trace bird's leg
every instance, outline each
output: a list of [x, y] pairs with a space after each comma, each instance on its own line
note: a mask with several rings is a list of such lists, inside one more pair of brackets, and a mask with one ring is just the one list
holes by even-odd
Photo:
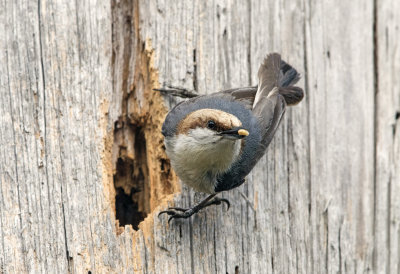
[[198, 96], [199, 95], [195, 93], [184, 88], [177, 87], [171, 86], [167, 86], [166, 88], [154, 89], [153, 90], [162, 92], [162, 93], [183, 98], [193, 98]]
[[213, 198], [217, 195], [215, 194], [211, 194], [206, 198], [198, 204], [188, 209], [176, 207], [171, 207], [164, 211], [161, 211], [158, 216], [165, 213], [171, 216], [168, 220], [169, 223], [172, 219], [179, 218], [188, 218], [202, 209], [211, 205], [220, 205], [224, 201], [227, 205], [229, 210], [230, 205], [229, 201], [227, 199], [215, 197], [217, 198]]
[[[229, 200], [223, 198], [215, 197], [214, 199], [210, 200], [205, 204], [203, 206], [201, 209], [207, 207], [211, 205], [219, 205], [223, 202], [225, 202], [227, 205], [227, 210], [229, 210], [230, 206], [230, 204]], [[184, 212], [188, 210], [187, 208], [173, 207], [169, 207], [168, 210], [173, 210], [177, 211]], [[165, 211], [161, 212], [160, 211], [159, 215], [162, 213], [168, 213]]]

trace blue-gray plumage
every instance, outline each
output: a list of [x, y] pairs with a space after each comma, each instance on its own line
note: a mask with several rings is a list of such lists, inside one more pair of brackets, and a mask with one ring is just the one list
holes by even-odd
[[171, 215], [170, 219], [175, 218], [187, 218], [201, 209], [212, 204], [219, 204], [224, 201], [229, 204], [227, 200], [214, 197], [216, 193], [234, 188], [242, 184], [247, 176], [264, 153], [274, 135], [284, 113], [287, 105], [293, 105], [301, 101], [303, 97], [303, 92], [301, 88], [292, 86], [299, 80], [299, 75], [296, 70], [282, 60], [279, 54], [275, 53], [267, 56], [260, 67], [258, 74], [259, 81], [258, 86], [252, 87], [232, 89], [208, 95], [200, 96], [185, 101], [177, 105], [168, 113], [162, 128], [162, 132], [165, 137], [166, 152], [170, 158], [173, 167], [182, 181], [196, 190], [212, 194], [206, 199], [191, 209], [174, 208], [161, 212]]

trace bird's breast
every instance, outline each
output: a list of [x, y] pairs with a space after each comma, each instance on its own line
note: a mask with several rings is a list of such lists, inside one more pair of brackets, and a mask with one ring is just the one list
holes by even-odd
[[181, 135], [165, 138], [166, 152], [176, 173], [183, 182], [198, 191], [208, 193], [215, 193], [215, 186], [217, 176], [229, 170], [229, 169], [240, 154], [241, 144], [240, 140], [235, 141], [222, 139], [218, 136], [213, 140], [207, 140], [195, 138], [190, 135], [181, 134]]

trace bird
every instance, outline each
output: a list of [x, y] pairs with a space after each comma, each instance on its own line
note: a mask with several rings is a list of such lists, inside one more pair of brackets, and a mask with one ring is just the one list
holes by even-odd
[[[216, 197], [218, 193], [231, 190], [243, 184], [246, 177], [266, 151], [281, 121], [287, 106], [293, 106], [300, 102], [304, 96], [303, 89], [294, 85], [300, 80], [300, 74], [290, 65], [282, 60], [280, 53], [270, 53], [264, 59], [258, 71], [258, 82], [257, 86], [234, 88], [206, 95], [196, 96], [189, 94], [182, 89], [176, 89], [173, 94], [182, 97], [186, 96], [190, 98], [178, 104], [169, 111], [162, 126], [162, 131], [166, 153], [170, 160], [173, 168], [181, 181], [196, 191], [210, 194], [199, 203], [189, 208], [171, 207], [159, 213], [169, 215], [168, 223], [173, 219], [188, 218], [202, 209], [211, 205], [226, 203], [229, 209], [230, 203], [227, 199]], [[165, 89], [157, 89], [165, 92]]]

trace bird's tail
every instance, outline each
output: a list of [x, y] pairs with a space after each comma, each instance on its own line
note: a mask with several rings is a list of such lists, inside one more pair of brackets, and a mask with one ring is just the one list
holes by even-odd
[[280, 69], [279, 84], [281, 87], [285, 87], [290, 86], [295, 84], [299, 81], [300, 77], [300, 74], [290, 65], [284, 61], [282, 60], [280, 60]]
[[280, 68], [279, 83], [279, 92], [285, 99], [287, 105], [294, 105], [298, 103], [303, 99], [304, 93], [302, 89], [293, 85], [297, 83], [300, 78], [300, 74], [290, 65], [285, 62], [286, 61], [281, 60]]
[[300, 76], [295, 69], [285, 62], [281, 60], [281, 56], [275, 52], [267, 56], [262, 63], [258, 72], [259, 81], [253, 105], [252, 113], [258, 120], [258, 124], [261, 131], [261, 139], [260, 144], [255, 153], [256, 154], [250, 166], [253, 166], [264, 153], [267, 147], [271, 141], [285, 112], [287, 105], [293, 105], [301, 101], [303, 97], [303, 92], [301, 88], [292, 86], [298, 81]]
[[267, 96], [275, 87], [279, 89], [279, 93], [283, 96], [287, 105], [294, 105], [300, 102], [304, 96], [304, 92], [301, 88], [292, 86], [297, 83], [300, 78], [300, 74], [290, 65], [281, 59], [280, 54], [276, 53], [270, 53], [265, 59], [258, 72], [258, 76], [259, 80], [258, 89], [254, 103], [253, 107], [259, 99], [264, 96]]

